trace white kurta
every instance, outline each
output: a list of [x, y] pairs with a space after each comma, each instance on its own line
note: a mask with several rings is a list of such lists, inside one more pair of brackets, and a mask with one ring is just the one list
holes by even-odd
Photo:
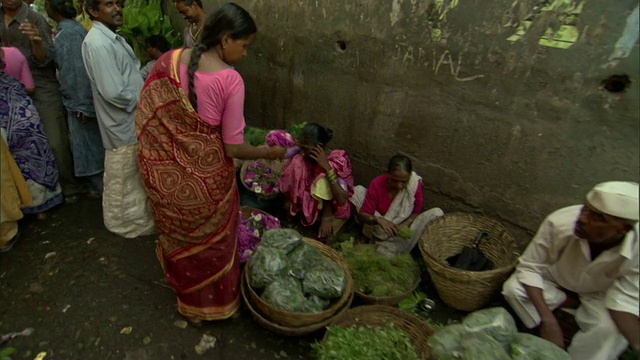
[[581, 330], [574, 337], [568, 350], [573, 359], [596, 360], [615, 359], [627, 347], [627, 341], [620, 333], [610, 316], [608, 310], [614, 310], [639, 315], [639, 252], [638, 223], [626, 236], [621, 245], [603, 252], [592, 262], [588, 242], [575, 236], [573, 230], [581, 209], [583, 205], [576, 205], [558, 210], [547, 217], [521, 257], [515, 272], [504, 285], [503, 294], [525, 325], [530, 328], [537, 326], [540, 322], [540, 316], [528, 297], [524, 285], [542, 288], [545, 300], [551, 309], [556, 309], [565, 299], [565, 294], [558, 288], [562, 288], [578, 293], [582, 304], [576, 313], [576, 320]]

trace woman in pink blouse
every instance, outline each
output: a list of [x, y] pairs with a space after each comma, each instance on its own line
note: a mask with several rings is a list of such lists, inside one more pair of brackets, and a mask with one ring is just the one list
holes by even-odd
[[[378, 252], [389, 254], [407, 253], [411, 251], [429, 223], [444, 214], [440, 208], [433, 208], [423, 212], [423, 185], [422, 178], [413, 171], [410, 159], [403, 155], [395, 155], [390, 159], [386, 173], [375, 178], [371, 182], [368, 189], [360, 185], [355, 187], [354, 194], [350, 199], [357, 209], [359, 221], [364, 224], [363, 232], [365, 236], [375, 241], [378, 246]], [[398, 230], [402, 227], [409, 227], [414, 234], [408, 238], [398, 237]]]
[[235, 4], [225, 4], [206, 18], [199, 43], [192, 49], [180, 49], [167, 52], [158, 59], [144, 86], [136, 114], [136, 122], [140, 151], [139, 163], [146, 190], [151, 203], [159, 240], [157, 253], [169, 284], [176, 290], [178, 297], [178, 311], [194, 324], [204, 320], [218, 320], [230, 318], [240, 307], [240, 275], [237, 248], [238, 217], [240, 204], [233, 159], [283, 158], [286, 152], [283, 147], [254, 147], [244, 142], [243, 131], [245, 124], [243, 113], [245, 91], [242, 76], [231, 66], [246, 56], [248, 46], [255, 36], [256, 26], [248, 12]]

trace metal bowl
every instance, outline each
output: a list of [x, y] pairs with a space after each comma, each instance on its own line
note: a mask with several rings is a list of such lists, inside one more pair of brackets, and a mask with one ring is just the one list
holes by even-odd
[[428, 312], [433, 311], [435, 308], [435, 303], [433, 300], [429, 299], [423, 299], [418, 303], [418, 307], [423, 311]]

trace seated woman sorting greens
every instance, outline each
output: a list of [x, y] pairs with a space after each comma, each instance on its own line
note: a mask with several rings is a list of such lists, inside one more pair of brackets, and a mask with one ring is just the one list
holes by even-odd
[[371, 182], [368, 189], [359, 185], [355, 187], [353, 195], [350, 200], [355, 206], [358, 212], [358, 220], [364, 225], [363, 232], [366, 237], [375, 241], [378, 246], [378, 252], [388, 254], [406, 253], [411, 251], [429, 223], [445, 214], [440, 208], [435, 208], [422, 212], [424, 200], [422, 178], [412, 171], [412, 165], [410, 159], [403, 155], [395, 155], [389, 161], [387, 173], [374, 178]]
[[332, 139], [333, 131], [316, 123], [310, 123], [303, 128], [297, 140], [300, 152], [292, 157], [285, 166], [278, 184], [279, 189], [287, 197], [289, 214], [295, 216], [300, 214], [302, 226], [311, 226], [319, 223], [318, 238], [323, 239], [336, 234], [351, 215], [351, 206], [348, 200], [353, 191], [354, 181], [350, 159], [344, 150], [334, 150], [326, 155], [326, 145]]

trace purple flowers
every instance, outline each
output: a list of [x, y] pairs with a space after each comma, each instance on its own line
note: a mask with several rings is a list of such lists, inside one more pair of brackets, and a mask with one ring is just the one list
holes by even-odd
[[276, 185], [281, 173], [268, 166], [268, 165], [261, 161], [252, 161], [247, 168], [243, 180], [249, 189], [258, 194], [267, 194], [278, 193], [279, 189]]
[[243, 212], [239, 213], [240, 220], [238, 234], [238, 250], [241, 262], [245, 262], [250, 259], [261, 239], [263, 231], [282, 227], [281, 226], [279, 219], [271, 215], [257, 211], [253, 211], [250, 216], [246, 219], [243, 218]]
[[295, 138], [289, 133], [284, 130], [272, 130], [267, 134], [266, 139], [266, 144], [269, 146], [280, 146], [288, 148], [295, 146], [296, 144]]

